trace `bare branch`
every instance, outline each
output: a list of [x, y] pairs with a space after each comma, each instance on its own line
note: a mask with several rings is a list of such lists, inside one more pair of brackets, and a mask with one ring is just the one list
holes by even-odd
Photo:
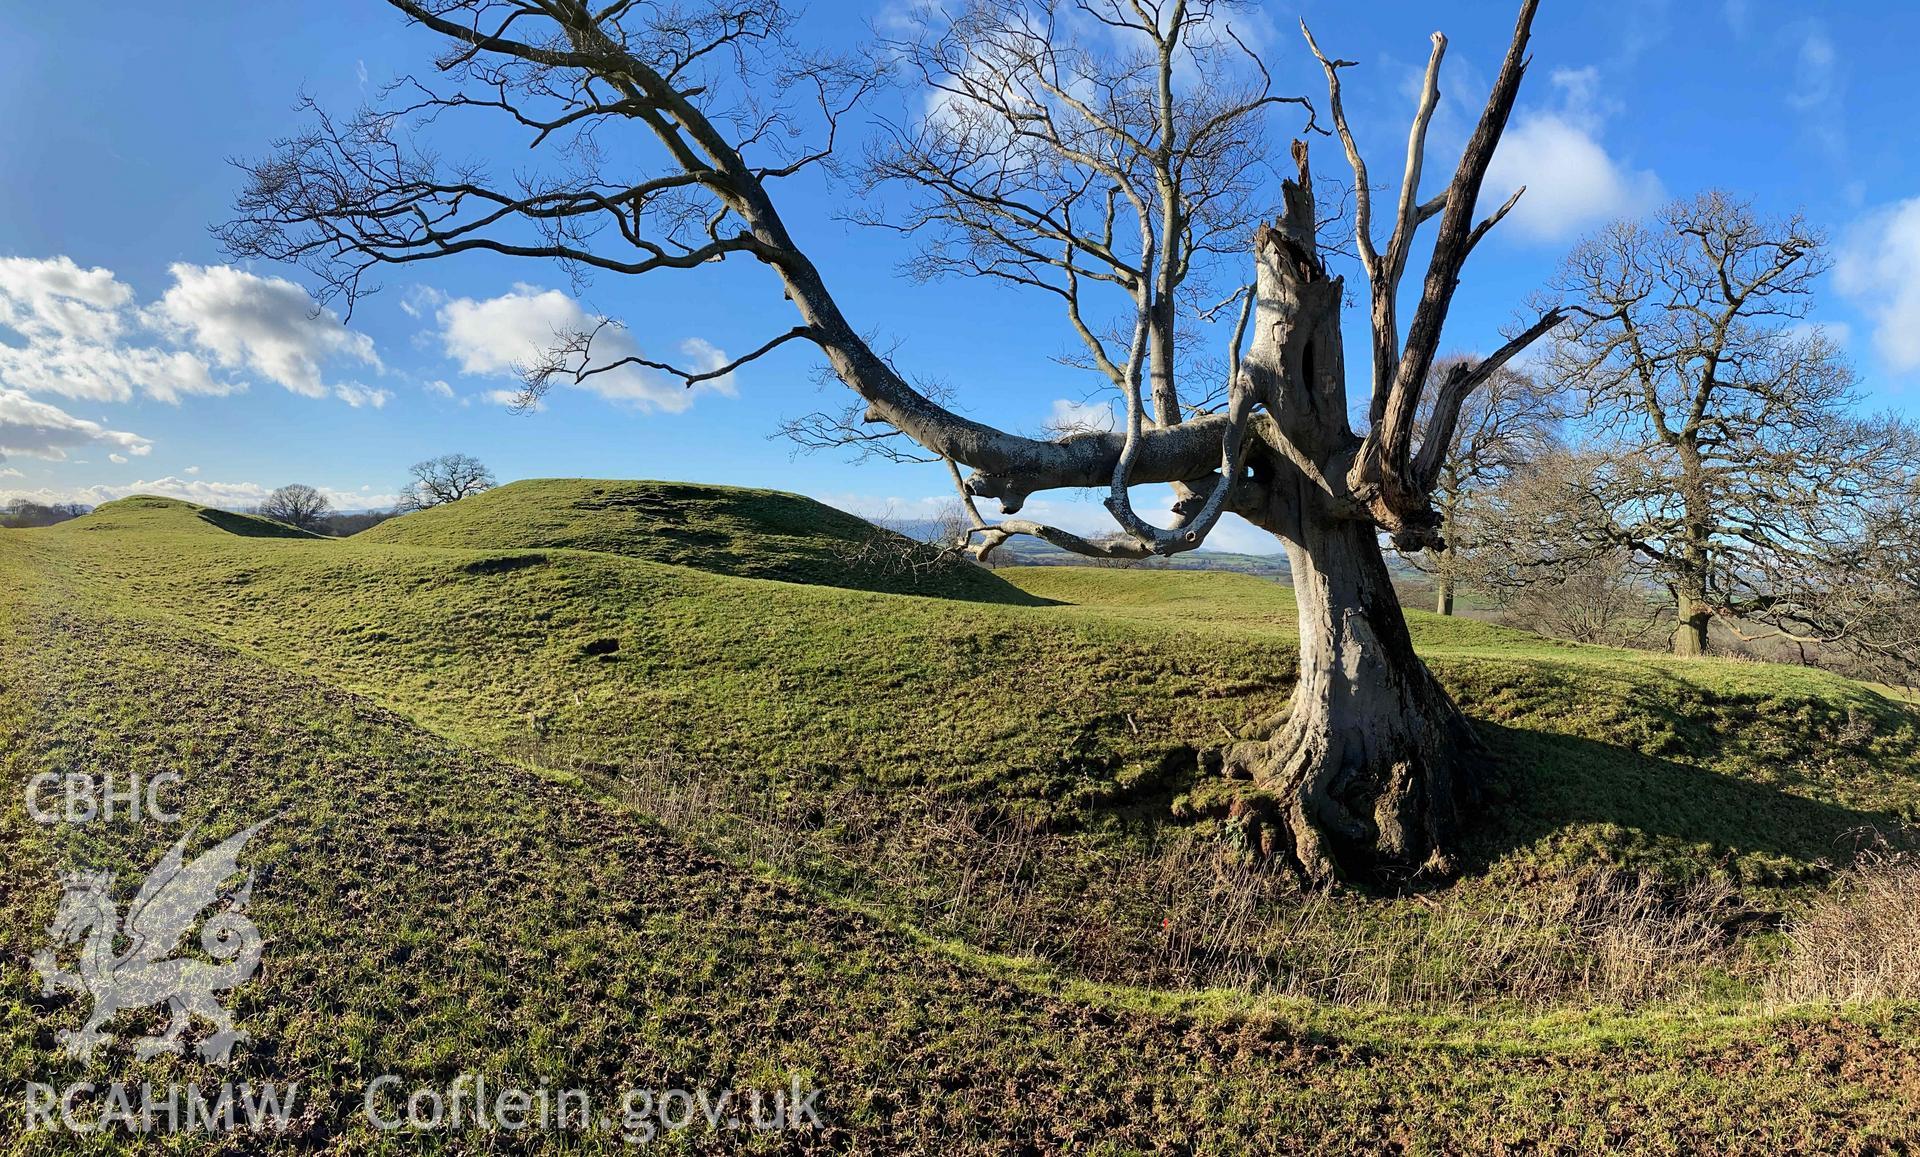
[[1455, 427], [1463, 404], [1490, 377], [1533, 343], [1562, 323], [1565, 317], [1557, 310], [1549, 310], [1482, 361], [1457, 363], [1444, 380], [1437, 396], [1413, 470], [1416, 483], [1424, 490], [1431, 492], [1452, 445]]
[[706, 370], [690, 371], [672, 364], [632, 355], [597, 363], [592, 358], [592, 345], [598, 334], [608, 327], [621, 328], [617, 322], [604, 318], [591, 329], [563, 333], [541, 360], [522, 370], [523, 394], [517, 405], [525, 409], [549, 390], [554, 380], [565, 377], [577, 386], [594, 376], [623, 368], [637, 366], [663, 372], [680, 379], [688, 388], [703, 382], [724, 378], [743, 366], [792, 341], [812, 339], [808, 327], [797, 326], [770, 340], [748, 353]]
[[1526, 185], [1515, 190], [1499, 209], [1476, 225], [1467, 241], [1467, 248], [1470, 252], [1485, 235], [1503, 219], [1519, 201], [1526, 191]]
[[[1412, 445], [1423, 391], [1464, 261], [1484, 231], [1471, 228], [1471, 218], [1484, 176], [1513, 107], [1526, 67], [1526, 51], [1538, 0], [1524, 0], [1510, 45], [1479, 121], [1447, 190], [1420, 300], [1404, 342], [1395, 355], [1394, 287], [1374, 277], [1374, 318], [1375, 379], [1369, 430], [1350, 472], [1349, 486], [1367, 499], [1377, 521], [1394, 535], [1396, 544], [1408, 549], [1435, 538], [1436, 518], [1413, 461]], [[1412, 207], [1415, 194], [1403, 188], [1400, 224], [1411, 234], [1421, 213]], [[1431, 81], [1444, 50], [1444, 40], [1437, 37], [1429, 68], [1429, 92], [1438, 92]], [[1425, 139], [1418, 113], [1411, 143]]]
[[1381, 278], [1389, 294], [1396, 291], [1407, 261], [1416, 228], [1423, 219], [1420, 215], [1422, 208], [1417, 202], [1428, 128], [1439, 101], [1439, 74], [1448, 41], [1443, 34], [1435, 32], [1431, 37], [1433, 47], [1423, 80], [1420, 99], [1410, 131], [1402, 185], [1396, 215], [1395, 226]]
[[1011, 538], [1020, 535], [1031, 536], [1073, 553], [1088, 557], [1119, 559], [1138, 559], [1149, 557], [1151, 552], [1143, 544], [1126, 540], [1094, 541], [1051, 526], [1023, 519], [1005, 519], [997, 523], [989, 523], [979, 513], [973, 492], [962, 478], [956, 463], [950, 458], [945, 460], [971, 525], [966, 535], [968, 542], [977, 533], [982, 541], [971, 547], [970, 552], [977, 561], [985, 563], [994, 550]]
[[1329, 59], [1320, 49], [1303, 17], [1300, 27], [1312, 53], [1323, 67], [1329, 88], [1329, 109], [1355, 178], [1353, 193], [1355, 200], [1355, 242], [1363, 268], [1371, 280], [1377, 276], [1379, 257], [1372, 242], [1371, 205], [1372, 188], [1366, 164], [1348, 125], [1344, 110], [1338, 73], [1341, 68], [1352, 67], [1358, 62]]

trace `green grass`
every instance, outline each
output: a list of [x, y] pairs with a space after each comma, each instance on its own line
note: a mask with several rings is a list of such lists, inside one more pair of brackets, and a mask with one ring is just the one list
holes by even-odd
[[[1357, 1151], [1581, 1147], [1783, 1149], [1912, 1136], [1914, 1033], [1902, 1010], [1767, 1012], [1747, 972], [1780, 946], [1757, 936], [1727, 976], [1643, 1009], [1518, 1004], [1455, 940], [1536, 880], [1613, 864], [1678, 882], [1721, 872], [1754, 904], [1788, 911], [1817, 893], [1863, 827], [1892, 831], [1920, 805], [1915, 722], [1904, 705], [1822, 672], [1568, 646], [1478, 623], [1410, 614], [1418, 645], [1491, 740], [1495, 788], [1468, 876], [1438, 896], [1336, 898], [1358, 967], [1401, 973], [1394, 1005], [1344, 1008], [1227, 987], [1194, 991], [1161, 949], [1185, 931], [1186, 899], [1128, 875], [1167, 851], [1213, 856], [1218, 830], [1174, 813], [1198, 777], [1194, 752], [1282, 704], [1292, 679], [1294, 606], [1285, 586], [1238, 574], [1035, 567], [1002, 570], [980, 599], [916, 597], [797, 583], [855, 529], [778, 523], [762, 493], [688, 488], [688, 511], [722, 500], [738, 519], [725, 547], [657, 534], [678, 491], [665, 484], [536, 482], [336, 541], [244, 537], [185, 504], [131, 499], [56, 529], [0, 534], [0, 731], [9, 792], [37, 769], [178, 768], [210, 838], [279, 811], [258, 910], [272, 965], [244, 997], [250, 1075], [298, 1075], [328, 1093], [305, 1144], [362, 1149], [347, 1104], [370, 1072], [444, 1080], [466, 1068], [559, 1082], [746, 1084], [803, 1069], [827, 1088], [841, 1147], [870, 1151], [1039, 1149]], [[78, 1010], [37, 997], [23, 965], [52, 909], [51, 870], [81, 850], [128, 874], [158, 857], [166, 833], [42, 829], [7, 811], [0, 1081], [42, 1079], [50, 1033]], [[1222, 958], [1285, 969], [1326, 948], [1319, 923], [1295, 943], [1229, 943]], [[1017, 878], [1006, 907], [969, 912], [954, 899], [996, 873]], [[1282, 881], [1268, 881], [1262, 904], [1298, 906]], [[582, 506], [595, 489], [645, 501]]]
[[[318, 674], [452, 736], [507, 755], [558, 749], [591, 771], [671, 757], [696, 767], [720, 767], [776, 794], [917, 790], [951, 801], [982, 803], [1037, 824], [1103, 828], [1115, 839], [1192, 783], [1195, 752], [1281, 707], [1293, 676], [1294, 605], [1285, 586], [1237, 574], [1039, 567], [998, 572], [1036, 606], [915, 598], [749, 579], [642, 560], [650, 530], [628, 530], [626, 509], [609, 507], [598, 530], [574, 510], [564, 526], [492, 521], [525, 491], [556, 501], [561, 484], [539, 481], [412, 517], [476, 534], [489, 524], [515, 549], [593, 540], [623, 549], [459, 550], [381, 542], [369, 532], [347, 542], [257, 541], [219, 532], [184, 504], [121, 504], [26, 540], [44, 567], [129, 610], [187, 621], [280, 664]], [[1557, 860], [1590, 855], [1687, 876], [1717, 864], [1760, 886], [1816, 876], [1859, 827], [1894, 828], [1920, 806], [1913, 716], [1870, 688], [1815, 670], [1745, 663], [1677, 660], [1561, 643], [1487, 624], [1413, 612], [1409, 617], [1421, 651], [1494, 740], [1506, 803], [1483, 829], [1485, 865], [1520, 851]], [[783, 536], [769, 550], [782, 559], [810, 550]], [[589, 655], [593, 642], [618, 642], [613, 654]]]
[[578, 549], [615, 554], [723, 574], [857, 589], [992, 601], [1021, 601], [1020, 593], [979, 567], [929, 565], [933, 550], [812, 499], [776, 491], [680, 483], [546, 479], [517, 482], [466, 499], [382, 522], [355, 536], [361, 542], [487, 550], [529, 547]]

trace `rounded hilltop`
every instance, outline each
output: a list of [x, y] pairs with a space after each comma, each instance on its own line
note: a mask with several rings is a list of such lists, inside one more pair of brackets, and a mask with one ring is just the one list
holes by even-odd
[[579, 549], [619, 555], [722, 574], [875, 591], [991, 601], [1021, 601], [1021, 593], [988, 571], [956, 558], [939, 560], [937, 550], [811, 498], [773, 490], [655, 480], [533, 479], [508, 484], [464, 499], [391, 519], [354, 536], [362, 542], [469, 549]]
[[152, 495], [135, 495], [101, 504], [90, 513], [46, 529], [53, 533], [126, 531], [227, 533], [244, 537], [310, 539], [321, 539], [325, 536], [256, 515], [213, 508], [183, 500]]

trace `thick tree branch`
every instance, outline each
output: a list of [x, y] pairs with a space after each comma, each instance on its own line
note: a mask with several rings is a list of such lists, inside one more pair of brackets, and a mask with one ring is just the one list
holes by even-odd
[[1455, 428], [1463, 405], [1493, 374], [1565, 319], [1558, 309], [1548, 311], [1480, 362], [1458, 362], [1445, 378], [1434, 401], [1432, 411], [1413, 470], [1416, 483], [1430, 493], [1453, 446]]
[[[1395, 342], [1394, 285], [1389, 268], [1371, 276], [1375, 291], [1373, 326], [1376, 377], [1370, 428], [1349, 474], [1349, 486], [1366, 500], [1379, 524], [1393, 534], [1397, 545], [1410, 550], [1435, 541], [1437, 518], [1429, 505], [1429, 492], [1414, 469], [1412, 445], [1422, 396], [1463, 264], [1477, 241], [1505, 211], [1495, 214], [1482, 229], [1473, 229], [1472, 216], [1486, 171], [1499, 142], [1525, 72], [1527, 47], [1538, 0], [1524, 0], [1509, 48], [1481, 116], [1447, 190], [1422, 292], [1404, 343], [1390, 362], [1385, 362]], [[1436, 39], [1421, 104], [1410, 139], [1410, 151], [1425, 142], [1422, 118], [1437, 95], [1437, 68], [1444, 51], [1444, 39]], [[1416, 227], [1422, 214], [1404, 183], [1396, 240]], [[1417, 181], [1417, 164], [1410, 152], [1408, 176]]]

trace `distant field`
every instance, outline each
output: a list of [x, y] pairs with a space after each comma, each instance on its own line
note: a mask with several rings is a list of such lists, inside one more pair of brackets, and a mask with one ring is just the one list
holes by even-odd
[[[1466, 877], [1418, 896], [1310, 896], [1235, 854], [1205, 801], [1204, 750], [1284, 703], [1293, 675], [1294, 606], [1284, 585], [1239, 574], [1053, 567], [915, 573], [867, 550], [864, 523], [770, 491], [544, 480], [387, 522], [346, 541], [261, 537], [254, 523], [155, 498], [127, 500], [55, 529], [0, 532], [0, 754], [11, 791], [38, 769], [178, 767], [211, 836], [279, 812], [258, 914], [273, 964], [241, 1010], [262, 1043], [242, 1063], [330, 1090], [309, 1142], [365, 1147], [344, 1118], [354, 1082], [370, 1072], [592, 1074], [610, 1084], [651, 1072], [758, 1080], [804, 1068], [841, 1116], [827, 1147], [875, 1152], [1044, 1150], [1316, 1151], [1318, 1127], [1341, 1123], [1340, 1144], [1427, 1150], [1632, 1146], [1765, 1152], [1913, 1138], [1920, 1041], [1901, 1006], [1800, 1006], [1778, 996], [1785, 923], [1829, 893], [1833, 869], [1920, 816], [1920, 729], [1905, 703], [1812, 669], [1662, 657], [1559, 643], [1480, 622], [1410, 614], [1417, 644], [1487, 737], [1491, 795]], [[8, 810], [0, 1081], [25, 1080], [72, 1009], [40, 997], [24, 965], [52, 911], [52, 867], [80, 849], [129, 870], [158, 856], [158, 838], [100, 832], [76, 850]], [[1715, 908], [1628, 962], [1594, 930], [1628, 904], [1658, 933], [1710, 890]]]

